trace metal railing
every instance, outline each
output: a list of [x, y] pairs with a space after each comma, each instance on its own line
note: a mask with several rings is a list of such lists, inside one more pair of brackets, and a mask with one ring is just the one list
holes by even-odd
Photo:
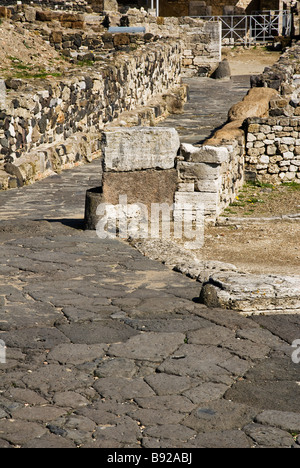
[[210, 21], [220, 21], [222, 24], [222, 38], [224, 44], [230, 44], [234, 45], [239, 44], [243, 44], [247, 46], [253, 44], [264, 44], [273, 41], [274, 37], [279, 36], [288, 36], [291, 34], [292, 26], [292, 15], [290, 11], [271, 11], [269, 12], [263, 12], [259, 14], [251, 15], [216, 16], [201, 16], [200, 18]]

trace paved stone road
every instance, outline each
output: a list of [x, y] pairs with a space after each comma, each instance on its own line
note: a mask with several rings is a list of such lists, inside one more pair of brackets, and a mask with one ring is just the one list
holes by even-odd
[[250, 87], [250, 76], [235, 76], [229, 81], [219, 80], [215, 80], [208, 78], [189, 78], [186, 81], [189, 86], [189, 100], [185, 107], [184, 115], [173, 115], [158, 125], [176, 128], [181, 138], [182, 143], [198, 144], [210, 137], [215, 130], [226, 123], [229, 109], [246, 95]]
[[204, 447], [299, 447], [300, 421], [300, 364], [292, 363], [292, 342], [300, 337], [300, 316], [286, 316], [246, 318], [229, 311], [209, 309], [198, 303], [200, 284], [144, 257], [126, 243], [115, 240], [100, 240], [95, 233], [81, 230], [86, 189], [98, 185], [100, 170], [99, 160], [19, 190], [0, 193], [0, 339], [6, 343], [6, 364], [0, 364], [0, 447], [53, 447], [133, 447], [174, 448]]

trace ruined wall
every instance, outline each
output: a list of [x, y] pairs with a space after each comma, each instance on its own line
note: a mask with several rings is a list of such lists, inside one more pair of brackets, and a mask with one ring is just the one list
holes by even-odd
[[[30, 86], [20, 80], [9, 80], [7, 86], [19, 86], [15, 92], [12, 88], [7, 96], [5, 107], [2, 102], [0, 112], [0, 163], [5, 161], [16, 166], [21, 170], [24, 182], [38, 177], [38, 171], [54, 170], [92, 158], [92, 153], [97, 153], [97, 143], [89, 138], [93, 135], [99, 135], [104, 126], [121, 116], [123, 112], [145, 105], [154, 97], [163, 94], [179, 85], [181, 68], [181, 45], [171, 41], [148, 45], [140, 48], [131, 53], [115, 54], [113, 58], [103, 63], [98, 70], [91, 69], [76, 76], [67, 76], [58, 80], [48, 79]], [[80, 146], [79, 142], [86, 146], [85, 150]]]
[[218, 217], [223, 211], [235, 198], [244, 181], [244, 149], [242, 143], [237, 141], [228, 142], [218, 146], [213, 146], [205, 145], [201, 147], [195, 147], [184, 143], [181, 147], [181, 156], [178, 160], [177, 167], [179, 175], [179, 181], [178, 190], [175, 194], [175, 217], [180, 214], [180, 207], [183, 204], [193, 204], [195, 210], [199, 204], [204, 204], [204, 213], [206, 220], [216, 221]]
[[279, 9], [277, 4], [278, 4], [280, 0], [207, 0], [203, 1], [197, 0], [161, 0], [160, 9], [160, 15], [165, 17], [172, 16], [219, 16], [229, 14], [233, 14], [237, 15], [246, 13], [250, 14], [254, 11], [258, 11], [262, 9]]
[[267, 119], [250, 119], [247, 123], [247, 145], [246, 166], [248, 171], [252, 171], [258, 180], [274, 184], [282, 182], [300, 181], [300, 118], [275, 117], [271, 117]]

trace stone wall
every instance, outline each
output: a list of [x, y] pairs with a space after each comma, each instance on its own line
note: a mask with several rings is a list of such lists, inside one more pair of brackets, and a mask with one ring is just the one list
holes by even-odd
[[[130, 53], [116, 53], [111, 60], [104, 61], [97, 70], [92, 68], [75, 76], [68, 76], [58, 79], [48, 79], [29, 84], [20, 80], [8, 80], [6, 84], [12, 88], [6, 98], [6, 102], [0, 113], [0, 164], [5, 162], [20, 169], [24, 181], [33, 180], [39, 177], [39, 170], [55, 170], [99, 155], [97, 145], [101, 130], [116, 119], [121, 118], [123, 114], [139, 107], [147, 106], [154, 97], [163, 95], [180, 84], [181, 60], [181, 47], [177, 42], [165, 41], [141, 47]], [[98, 135], [98, 139], [89, 142], [91, 135]], [[86, 144], [85, 150], [81, 147]], [[12, 168], [8, 166], [10, 173]]]
[[271, 117], [267, 119], [249, 119], [247, 122], [247, 143], [246, 164], [247, 170], [254, 175], [259, 180], [263, 182], [275, 183], [297, 181], [300, 183], [300, 118], [277, 117]]
[[126, 15], [128, 19], [130, 26], [145, 26], [147, 33], [153, 34], [162, 37], [169, 37], [182, 42], [183, 46], [183, 52], [182, 71], [183, 75], [190, 76], [196, 75], [201, 76], [209, 76], [217, 67], [221, 59], [222, 26], [220, 22], [208, 22], [198, 18], [156, 18], [144, 12], [137, 12], [137, 10], [129, 10]]
[[[215, 70], [221, 60], [222, 28], [220, 22], [208, 22], [198, 18], [157, 18], [143, 10], [129, 9], [125, 15], [116, 11], [109, 12], [104, 16], [72, 12], [69, 13], [24, 5], [18, 5], [5, 10], [6, 14], [14, 21], [20, 21], [33, 31], [40, 35], [56, 49], [74, 61], [90, 60], [94, 61], [101, 60], [102, 55], [111, 51], [132, 48], [141, 43], [150, 42], [155, 38], [173, 39], [183, 44], [183, 56], [182, 63], [183, 73], [189, 76], [193, 75], [208, 76]], [[110, 34], [108, 27], [125, 26], [143, 26], [146, 31], [146, 40], [142, 35], [129, 34], [131, 35]]]

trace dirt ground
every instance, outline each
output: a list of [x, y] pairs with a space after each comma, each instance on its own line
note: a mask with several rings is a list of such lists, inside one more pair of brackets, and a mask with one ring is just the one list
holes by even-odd
[[[205, 244], [202, 250], [195, 253], [198, 258], [208, 260], [215, 260], [233, 264], [241, 270], [256, 274], [300, 275], [300, 187], [293, 184], [285, 186], [273, 187], [257, 187], [247, 184], [240, 193], [236, 200], [224, 213], [216, 227], [207, 227], [205, 233]], [[289, 220], [277, 220], [283, 215], [293, 215]]]
[[27, 78], [42, 77], [47, 74], [56, 76], [63, 73], [67, 68], [68, 64], [55, 50], [55, 49], [45, 42], [42, 37], [26, 29], [20, 24], [16, 25], [15, 23], [8, 21], [3, 21], [0, 25], [0, 75], [4, 78], [12, 77], [17, 78]]
[[[205, 228], [205, 244], [201, 251], [194, 252], [200, 259], [209, 260], [215, 260], [233, 264], [241, 270], [256, 274], [300, 275], [300, 185], [272, 186], [267, 184], [258, 186], [246, 184], [235, 201], [222, 215], [218, 226]], [[268, 51], [263, 46], [246, 50], [242, 48], [223, 48], [223, 58], [228, 58], [233, 75], [252, 75], [262, 73], [265, 67], [273, 65], [280, 58], [280, 52]], [[291, 220], [280, 220], [272, 219], [284, 215], [295, 215]], [[255, 221], [258, 217], [261, 221]]]
[[223, 47], [222, 54], [223, 58], [227, 58], [230, 64], [231, 72], [233, 76], [240, 75], [254, 75], [262, 73], [266, 67], [271, 66], [278, 61], [281, 54], [281, 52], [271, 50], [267, 50], [265, 46], [259, 46], [249, 49], [245, 49], [242, 47], [227, 48]]

